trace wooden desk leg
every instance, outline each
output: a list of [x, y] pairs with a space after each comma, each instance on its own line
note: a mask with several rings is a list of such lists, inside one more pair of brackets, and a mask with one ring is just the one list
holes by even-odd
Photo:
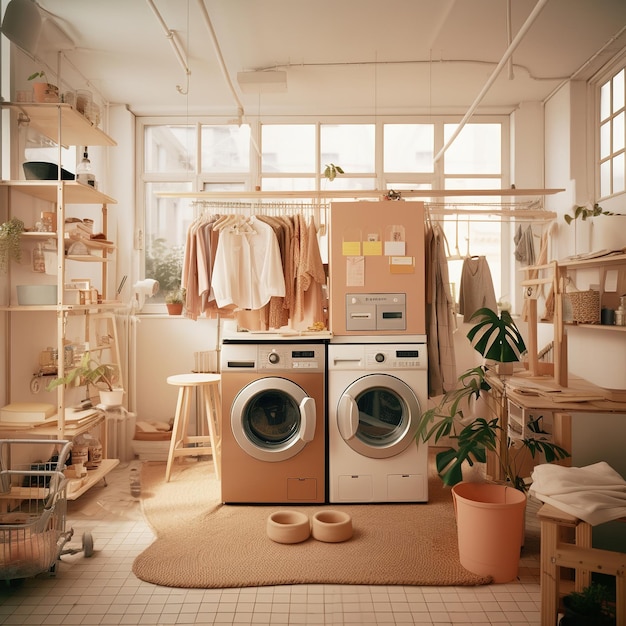
[[[582, 521], [576, 525], [575, 534], [575, 542], [576, 546], [586, 548], [592, 548], [592, 526], [589, 524]], [[591, 581], [591, 571], [587, 569], [576, 569], [575, 574], [575, 591], [581, 592], [586, 587], [590, 585]]]
[[542, 520], [540, 524], [541, 530], [541, 544], [540, 561], [541, 569], [540, 573], [541, 613], [541, 626], [555, 626], [557, 617], [559, 587], [558, 582], [559, 568], [556, 564], [555, 556], [558, 540], [559, 528], [556, 523]]

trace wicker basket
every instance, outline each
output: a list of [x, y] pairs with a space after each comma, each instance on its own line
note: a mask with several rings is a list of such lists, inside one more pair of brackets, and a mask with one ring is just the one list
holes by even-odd
[[598, 291], [590, 290], [585, 291], [579, 291], [567, 292], [566, 297], [570, 300], [572, 308], [573, 321], [579, 323], [596, 324], [600, 323], [600, 295]]

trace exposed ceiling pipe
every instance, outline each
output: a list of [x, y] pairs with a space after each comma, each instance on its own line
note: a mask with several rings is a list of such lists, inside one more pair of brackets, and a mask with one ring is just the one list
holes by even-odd
[[[188, 65], [186, 55], [183, 50], [181, 45], [178, 40], [174, 31], [169, 28], [152, 0], [146, 0], [161, 26], [167, 39], [169, 40], [174, 53], [182, 67], [188, 82], [191, 71]], [[186, 95], [187, 91], [183, 89], [180, 85], [176, 85], [176, 88], [179, 93]]]
[[[507, 36], [507, 46], [510, 46], [512, 39], [512, 15], [511, 4], [512, 0], [507, 0], [506, 24]], [[509, 80], [514, 80], [513, 63], [512, 54], [507, 63], [508, 76]]]
[[237, 105], [239, 119], [240, 123], [244, 115], [244, 107], [236, 91], [228, 71], [209, 15], [203, 0], [197, 0], [206, 25], [210, 35], [220, 68], [226, 82]]
[[462, 129], [472, 116], [482, 100], [515, 50], [521, 42], [523, 38], [534, 22], [543, 8], [547, 4], [548, 0], [539, 0], [534, 8], [505, 52], [502, 58], [485, 84], [448, 141], [432, 160], [437, 163], [459, 135]]

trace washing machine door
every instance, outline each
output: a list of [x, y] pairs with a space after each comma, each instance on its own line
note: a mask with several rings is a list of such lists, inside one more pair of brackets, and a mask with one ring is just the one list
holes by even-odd
[[419, 401], [411, 388], [401, 380], [393, 376], [379, 373], [365, 376], [355, 381], [345, 389], [339, 400], [337, 408], [337, 427], [344, 441], [354, 450], [364, 456], [371, 458], [388, 458], [396, 455], [403, 451], [410, 445], [415, 445], [415, 437], [421, 415]]
[[283, 461], [296, 455], [314, 438], [316, 425], [316, 411], [315, 400], [307, 395], [305, 391], [294, 382], [280, 377], [269, 377], [254, 381], [244, 387], [235, 398], [231, 411], [231, 426], [233, 434], [241, 449], [256, 459], [273, 462]]

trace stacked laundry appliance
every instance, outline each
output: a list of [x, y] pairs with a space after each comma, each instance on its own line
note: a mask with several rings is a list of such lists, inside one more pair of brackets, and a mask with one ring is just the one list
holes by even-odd
[[379, 202], [336, 202], [331, 205], [329, 234], [330, 318], [331, 339], [328, 348], [328, 477], [329, 501], [334, 503], [403, 502], [426, 502], [428, 498], [428, 449], [425, 443], [416, 444], [415, 435], [422, 412], [426, 409], [428, 394], [427, 350], [425, 328], [424, 207], [422, 202], [383, 201]]

